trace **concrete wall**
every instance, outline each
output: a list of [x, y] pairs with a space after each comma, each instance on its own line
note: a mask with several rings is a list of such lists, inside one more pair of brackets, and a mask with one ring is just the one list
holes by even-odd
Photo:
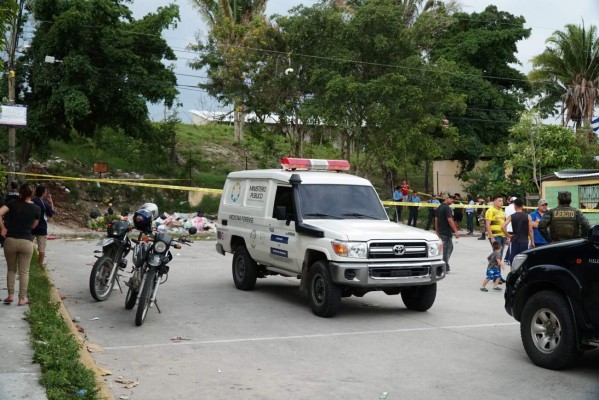
[[[453, 160], [438, 160], [433, 162], [433, 190], [436, 195], [440, 192], [458, 193], [465, 194], [463, 186], [463, 182], [456, 177], [460, 169], [460, 162]], [[475, 166], [475, 168], [479, 168], [485, 166], [489, 161], [478, 161]]]

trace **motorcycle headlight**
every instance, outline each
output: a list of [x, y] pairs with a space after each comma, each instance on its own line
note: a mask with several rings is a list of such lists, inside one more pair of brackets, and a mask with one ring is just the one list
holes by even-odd
[[160, 255], [159, 255], [156, 254], [152, 255], [148, 261], [148, 264], [151, 266], [155, 267], [161, 265], [162, 261], [162, 259]]
[[154, 251], [157, 253], [164, 253], [168, 248], [168, 244], [162, 241], [156, 241], [154, 244]]
[[332, 246], [334, 251], [337, 255], [343, 257], [356, 258], [367, 259], [367, 244], [364, 242], [332, 242]]
[[443, 250], [443, 246], [441, 241], [431, 241], [433, 242], [428, 242], [428, 256], [431, 257], [437, 256], [441, 254]]
[[519, 254], [514, 257], [510, 267], [510, 271], [512, 271], [516, 270], [522, 266], [525, 262], [527, 259], [527, 255], [525, 254]]

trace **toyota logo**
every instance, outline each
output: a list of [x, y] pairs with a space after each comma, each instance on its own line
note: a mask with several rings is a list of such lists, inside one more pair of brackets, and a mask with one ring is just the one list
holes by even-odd
[[394, 254], [399, 256], [404, 255], [406, 250], [404, 245], [398, 244], [393, 246], [393, 250]]

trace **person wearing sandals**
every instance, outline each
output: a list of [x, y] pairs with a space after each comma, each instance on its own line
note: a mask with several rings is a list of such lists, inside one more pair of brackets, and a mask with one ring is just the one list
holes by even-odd
[[[4, 252], [7, 265], [7, 281], [8, 295], [4, 300], [4, 304], [11, 304], [13, 300], [17, 270], [19, 274], [19, 298], [18, 305], [20, 306], [28, 304], [27, 295], [27, 290], [29, 278], [29, 268], [33, 253], [33, 237], [31, 230], [37, 226], [41, 217], [41, 209], [32, 202], [33, 190], [31, 186], [27, 184], [23, 184], [20, 188], [19, 193], [19, 199], [12, 200], [0, 208], [0, 223], [1, 235], [5, 237], [4, 248]], [[5, 226], [4, 221], [5, 216], [8, 216], [7, 221], [7, 226]]]
[[39, 257], [39, 263], [43, 268], [45, 265], [45, 254], [47, 241], [48, 225], [47, 220], [54, 215], [54, 206], [51, 195], [44, 185], [38, 185], [35, 190], [35, 196], [32, 200], [41, 210], [41, 217], [39, 223], [36, 228], [31, 231], [37, 244]]
[[501, 242], [496, 241], [492, 243], [493, 252], [487, 258], [488, 264], [487, 269], [486, 276], [480, 289], [480, 291], [484, 292], [488, 292], [486, 286], [491, 280], [494, 284], [493, 289], [495, 291], [500, 291], [502, 290], [499, 286], [501, 278], [501, 273], [499, 268], [504, 269], [504, 264], [502, 260], [501, 250], [502, 246]]

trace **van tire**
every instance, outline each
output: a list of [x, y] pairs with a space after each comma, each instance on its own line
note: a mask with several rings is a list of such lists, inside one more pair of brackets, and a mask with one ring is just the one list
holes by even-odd
[[244, 244], [237, 246], [233, 255], [232, 268], [233, 281], [237, 289], [246, 291], [254, 289], [258, 274], [258, 267], [256, 262], [251, 257]]
[[309, 281], [308, 291], [311, 308], [315, 315], [326, 318], [333, 317], [338, 311], [341, 304], [342, 292], [341, 287], [334, 283], [331, 276], [327, 263], [323, 261], [317, 261], [311, 267], [308, 274], [308, 283]]
[[431, 308], [436, 298], [437, 288], [437, 283], [432, 283], [434, 284], [419, 286], [408, 287], [402, 289], [401, 294], [402, 299], [406, 307], [410, 310], [424, 312]]

